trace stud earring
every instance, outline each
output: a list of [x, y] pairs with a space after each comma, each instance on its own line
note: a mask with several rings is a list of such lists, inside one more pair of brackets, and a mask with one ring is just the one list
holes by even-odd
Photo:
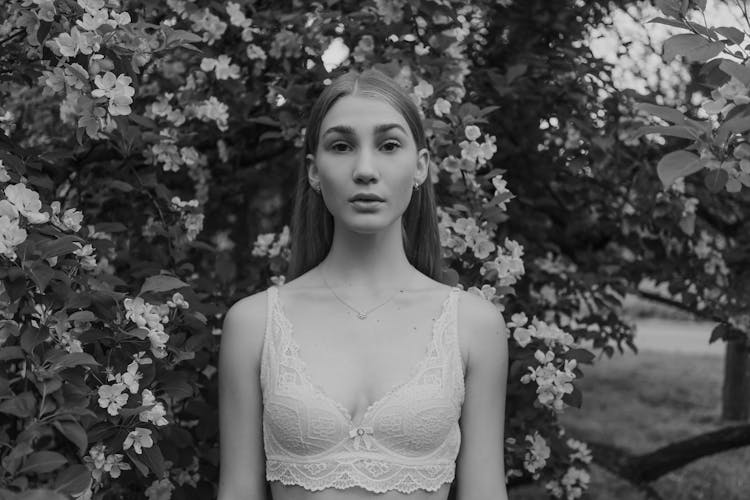
[[414, 189], [416, 192], [419, 189], [420, 185], [418, 182], [415, 182], [413, 190]]

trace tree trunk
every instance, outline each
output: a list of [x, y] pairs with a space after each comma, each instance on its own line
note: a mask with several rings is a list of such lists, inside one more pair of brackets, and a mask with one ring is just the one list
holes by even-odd
[[750, 416], [750, 351], [748, 347], [747, 337], [727, 341], [726, 348], [723, 393], [722, 416], [723, 420], [739, 420], [746, 421]]

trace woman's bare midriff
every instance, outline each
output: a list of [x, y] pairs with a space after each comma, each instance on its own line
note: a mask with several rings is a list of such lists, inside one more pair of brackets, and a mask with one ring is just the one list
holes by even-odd
[[445, 483], [439, 490], [432, 492], [421, 490], [416, 490], [409, 494], [401, 493], [397, 491], [389, 491], [382, 493], [376, 493], [357, 487], [342, 489], [330, 488], [314, 492], [305, 489], [299, 486], [291, 485], [286, 485], [274, 480], [271, 484], [272, 500], [279, 500], [396, 500], [446, 500], [450, 490], [451, 483]]

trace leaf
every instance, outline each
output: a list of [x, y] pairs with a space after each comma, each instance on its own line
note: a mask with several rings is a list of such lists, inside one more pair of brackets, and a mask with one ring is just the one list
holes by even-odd
[[83, 455], [85, 453], [88, 446], [88, 438], [85, 429], [77, 422], [73, 420], [56, 420], [52, 424], [58, 431], [75, 445], [78, 446], [79, 454]]
[[728, 332], [728, 325], [721, 323], [716, 325], [713, 329], [709, 340], [709, 344], [714, 342], [718, 340], [724, 340]]
[[6, 338], [10, 336], [16, 336], [20, 335], [20, 330], [17, 322], [10, 320], [0, 320], [0, 338]]
[[643, 126], [636, 130], [633, 135], [633, 138], [637, 138], [649, 134], [658, 134], [688, 139], [693, 140], [697, 139], [699, 135], [690, 128], [686, 126], [676, 125], [671, 125], [669, 126]]
[[686, 118], [684, 114], [678, 110], [670, 107], [657, 105], [649, 103], [637, 103], [636, 106], [637, 109], [658, 117], [663, 119], [671, 123], [676, 124], [685, 122]]
[[76, 242], [83, 243], [82, 239], [76, 236], [68, 235], [69, 236], [64, 236], [55, 240], [45, 242], [38, 245], [38, 250], [41, 252], [40, 259], [46, 259], [57, 256], [71, 253], [79, 248], [79, 246], [75, 245]]
[[30, 417], [34, 414], [36, 406], [36, 399], [32, 392], [27, 391], [13, 398], [0, 403], [0, 413], [10, 414], [20, 418], [26, 418]]
[[19, 473], [37, 473], [37, 474], [50, 472], [68, 463], [68, 461], [62, 454], [52, 451], [41, 451], [30, 454], [26, 459], [23, 465], [19, 471]]
[[75, 496], [80, 494], [90, 486], [92, 479], [91, 473], [85, 465], [75, 464], [60, 472], [56, 478], [54, 483], [55, 491]]
[[74, 312], [68, 316], [68, 321], [72, 321], [93, 322], [98, 319], [94, 313], [87, 310], [79, 311]]
[[750, 130], [750, 116], [737, 116], [726, 121], [717, 129], [715, 143], [718, 145], [723, 146], [731, 135], [745, 132]]
[[70, 500], [62, 494], [52, 490], [46, 489], [35, 489], [33, 490], [28, 490], [18, 494], [13, 500]]
[[24, 359], [25, 355], [24, 351], [18, 346], [8, 346], [6, 347], [0, 348], [0, 361], [12, 360], [19, 359]]
[[724, 42], [706, 40], [703, 36], [695, 34], [678, 34], [667, 39], [664, 43], [664, 50], [663, 57], [665, 61], [669, 62], [677, 55], [681, 55], [689, 62], [704, 62], [718, 55], [725, 47]]
[[704, 182], [707, 188], [713, 193], [717, 193], [723, 189], [727, 182], [729, 177], [727, 172], [722, 169], [716, 169], [708, 172], [704, 178]]
[[125, 455], [129, 458], [136, 468], [144, 477], [149, 475], [149, 469], [145, 463], [144, 463], [139, 455], [135, 453], [132, 448], [125, 451]]
[[661, 17], [657, 17], [646, 22], [647, 23], [655, 23], [662, 24], [679, 28], [688, 29], [690, 28], [683, 22], [676, 20]]
[[81, 352], [75, 352], [71, 353], [67, 353], [58, 360], [55, 360], [53, 365], [57, 368], [67, 368], [82, 365], [88, 365], [99, 366], [99, 364], [94, 357], [87, 353]]
[[566, 359], [575, 359], [578, 363], [591, 364], [596, 356], [593, 353], [586, 349], [580, 348], [572, 349], [565, 353], [563, 357]]
[[662, 11], [666, 15], [672, 17], [679, 17], [682, 13], [682, 2], [679, 0], [655, 0], [655, 4], [658, 9]]
[[29, 271], [32, 279], [38, 287], [40, 293], [44, 293], [45, 290], [55, 271], [44, 261], [34, 261]]
[[143, 457], [144, 462], [157, 477], [162, 477], [165, 470], [164, 458], [158, 445], [155, 444], [148, 448], [143, 448], [142, 459]]
[[686, 176], [699, 171], [703, 168], [697, 155], [684, 150], [678, 150], [665, 155], [659, 162], [657, 166], [657, 173], [665, 188], [670, 187], [678, 178]]
[[182, 281], [175, 277], [166, 275], [158, 275], [149, 277], [146, 279], [138, 295], [148, 292], [162, 292], [190, 286], [190, 285]]
[[714, 29], [719, 34], [724, 36], [734, 43], [739, 45], [743, 42], [745, 35], [742, 31], [734, 27], [719, 27]]
[[689, 213], [682, 217], [678, 225], [683, 232], [691, 237], [694, 234], [696, 218], [696, 215], [693, 213]]
[[726, 59], [722, 59], [719, 65], [719, 69], [728, 75], [734, 77], [746, 86], [750, 85], [750, 68], [731, 60]]
[[578, 388], [574, 386], [573, 391], [569, 393], [564, 394], [562, 398], [563, 402], [564, 402], [570, 406], [577, 408], [582, 408], [582, 394]]

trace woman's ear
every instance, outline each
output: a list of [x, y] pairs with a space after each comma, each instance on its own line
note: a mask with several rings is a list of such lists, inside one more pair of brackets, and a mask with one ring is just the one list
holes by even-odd
[[308, 179], [312, 184], [319, 183], [318, 169], [315, 163], [315, 158], [313, 154], [306, 154], [305, 160], [307, 171]]
[[418, 151], [417, 169], [415, 174], [414, 181], [420, 185], [428, 180], [429, 170], [430, 156], [429, 152], [427, 148], [423, 148]]

